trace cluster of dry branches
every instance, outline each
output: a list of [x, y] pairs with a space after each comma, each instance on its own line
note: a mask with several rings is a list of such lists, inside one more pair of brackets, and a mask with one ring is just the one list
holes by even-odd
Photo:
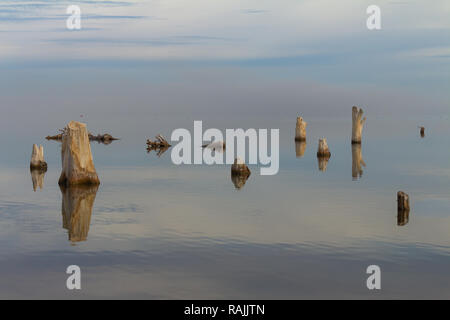
[[[90, 133], [88, 133], [89, 140], [94, 141], [96, 141], [100, 143], [109, 144], [113, 141], [116, 140], [120, 140], [116, 138], [115, 138], [109, 134], [108, 133], [102, 135], [98, 134], [97, 137]], [[60, 141], [64, 138], [63, 137], [67, 130], [67, 128], [57, 130], [61, 133], [53, 136], [47, 136], [46, 139], [49, 140], [55, 140]]]
[[154, 150], [157, 151], [157, 155], [158, 157], [160, 156], [171, 146], [167, 141], [162, 135], [158, 134], [155, 138], [154, 142], [153, 140], [147, 139], [147, 151], [148, 153]]

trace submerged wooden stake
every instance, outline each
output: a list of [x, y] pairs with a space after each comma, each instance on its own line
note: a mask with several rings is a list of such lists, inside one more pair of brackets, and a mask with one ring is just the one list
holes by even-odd
[[306, 132], [307, 122], [302, 119], [304, 118], [300, 117], [297, 117], [297, 120], [295, 134], [295, 141], [306, 141]]
[[30, 169], [35, 170], [46, 170], [47, 168], [47, 164], [44, 160], [44, 152], [43, 147], [41, 144], [39, 147], [35, 144], [33, 144], [32, 154], [30, 164]]
[[420, 128], [420, 135], [422, 138], [425, 137], [425, 127], [422, 126], [418, 128]]
[[362, 120], [363, 112], [363, 110], [355, 106], [353, 106], [352, 111], [352, 144], [356, 144], [361, 143], [362, 137], [362, 130], [366, 120], [365, 116]]
[[94, 165], [91, 150], [86, 124], [74, 121], [71, 121], [67, 126], [62, 141], [62, 148], [61, 152], [62, 162], [62, 171], [59, 180], [59, 185], [64, 185], [68, 186], [75, 185], [96, 185], [100, 184]]

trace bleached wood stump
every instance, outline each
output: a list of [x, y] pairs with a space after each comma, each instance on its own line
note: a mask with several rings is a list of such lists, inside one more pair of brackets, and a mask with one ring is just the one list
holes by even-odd
[[362, 166], [366, 166], [365, 162], [363, 161], [362, 156], [361, 144], [352, 144], [352, 176], [353, 180], [355, 180], [362, 176], [363, 173]]
[[323, 139], [319, 139], [317, 155], [319, 157], [328, 157], [328, 159], [331, 155], [331, 154], [328, 147], [326, 138], [321, 138]]
[[319, 139], [319, 141], [317, 154], [319, 169], [320, 171], [324, 172], [326, 171], [328, 162], [330, 157], [331, 157], [331, 153], [327, 144], [326, 138]]
[[33, 144], [32, 154], [30, 164], [30, 169], [33, 170], [47, 170], [47, 164], [44, 160], [44, 152], [43, 147], [41, 144], [39, 147], [35, 144]]
[[352, 111], [352, 144], [357, 144], [361, 143], [362, 139], [362, 130], [366, 120], [365, 116], [362, 120], [363, 112], [363, 110], [355, 106], [353, 106]]
[[303, 157], [306, 149], [306, 141], [295, 141], [295, 145], [296, 157], [298, 158]]
[[95, 169], [93, 161], [88, 133], [85, 124], [75, 121], [71, 121], [67, 126], [63, 136], [61, 156], [62, 156], [62, 171], [59, 180], [59, 184], [68, 186], [75, 185], [98, 185], [100, 182]]
[[306, 132], [307, 122], [302, 119], [304, 118], [300, 117], [297, 117], [297, 120], [295, 134], [295, 141], [306, 141]]
[[63, 226], [68, 232], [69, 241], [74, 242], [84, 241], [87, 239], [90, 226], [90, 222], [95, 199], [98, 188], [97, 184], [92, 186], [72, 186], [70, 187], [60, 186], [62, 194], [62, 210]]

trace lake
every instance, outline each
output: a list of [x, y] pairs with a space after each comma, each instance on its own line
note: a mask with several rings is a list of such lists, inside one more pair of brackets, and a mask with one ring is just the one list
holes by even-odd
[[[247, 181], [231, 181], [230, 165], [173, 165], [169, 149], [159, 157], [154, 152], [146, 153], [145, 139], [161, 133], [170, 138], [171, 131], [179, 127], [192, 130], [194, 118], [165, 116], [145, 118], [131, 114], [136, 125], [105, 130], [121, 139], [108, 145], [91, 142], [94, 161], [101, 183], [99, 188], [65, 191], [60, 189], [57, 182], [61, 171], [60, 142], [44, 140], [44, 136], [21, 135], [12, 141], [2, 137], [2, 150], [8, 150], [8, 156], [2, 156], [0, 178], [0, 298], [39, 298], [238, 299], [370, 298], [450, 298], [450, 197], [450, 157], [448, 119], [430, 116], [423, 118], [371, 115], [370, 109], [365, 110], [367, 120], [360, 149], [351, 146], [351, 105], [339, 117], [313, 116], [304, 119], [308, 122], [308, 137], [305, 145], [295, 144], [294, 137], [296, 114], [267, 117], [229, 115], [215, 119], [213, 111], [205, 114], [204, 128], [280, 128], [280, 170], [276, 176], [260, 176], [258, 165], [249, 165], [252, 173]], [[42, 143], [49, 168], [45, 174], [30, 174], [29, 160], [33, 143]], [[68, 265], [80, 265], [82, 276], [82, 290], [69, 291], [66, 287]], [[410, 217], [397, 217], [396, 193], [401, 189], [411, 197]], [[326, 136], [332, 156], [320, 171], [316, 155], [318, 139]], [[381, 290], [368, 290], [366, 269], [370, 264], [381, 267]], [[98, 123], [88, 118], [66, 119], [87, 122], [91, 132], [98, 133]], [[35, 131], [55, 135], [58, 129], [42, 124]], [[417, 126], [426, 123], [425, 137], [421, 138]], [[120, 123], [122, 118], [110, 116], [111, 123]], [[105, 128], [106, 118], [100, 127]]]

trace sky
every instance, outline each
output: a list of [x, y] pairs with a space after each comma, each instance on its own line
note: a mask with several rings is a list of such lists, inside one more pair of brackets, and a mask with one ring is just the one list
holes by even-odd
[[[55, 122], [85, 112], [99, 116], [107, 110], [112, 113], [181, 112], [188, 114], [235, 109], [251, 115], [257, 110], [270, 115], [301, 113], [310, 116], [337, 115], [356, 104], [380, 115], [393, 112], [430, 113], [447, 116], [450, 99], [450, 2], [445, 0], [390, 1], [386, 0], [281, 0], [232, 0], [98, 1], [19, 0], [0, 2], [0, 93], [3, 100], [0, 107], [9, 117], [0, 121], [0, 125], [8, 130], [25, 114], [30, 120], [47, 115]], [[81, 10], [81, 30], [68, 30], [65, 23], [69, 16], [65, 11], [69, 5], [78, 5]], [[367, 30], [368, 5], [378, 5], [381, 10], [381, 30]], [[33, 121], [26, 119], [25, 127], [33, 125]]]

